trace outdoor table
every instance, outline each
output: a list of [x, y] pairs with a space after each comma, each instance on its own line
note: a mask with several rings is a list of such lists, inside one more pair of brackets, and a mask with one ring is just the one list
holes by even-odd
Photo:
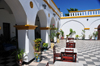
[[82, 63], [72, 62], [68, 62], [56, 61], [54, 64], [54, 66], [83, 66], [83, 64]]

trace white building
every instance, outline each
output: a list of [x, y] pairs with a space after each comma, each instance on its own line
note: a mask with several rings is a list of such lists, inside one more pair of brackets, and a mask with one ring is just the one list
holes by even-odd
[[[23, 61], [28, 62], [34, 58], [34, 51], [33, 47], [35, 38], [37, 37], [41, 37], [42, 38], [42, 42], [44, 42], [49, 43], [49, 47], [50, 47], [50, 41], [49, 37], [50, 33], [50, 25], [55, 24], [55, 27], [59, 27], [60, 13], [59, 9], [57, 7], [53, 1], [54, 0], [0, 0], [0, 34], [3, 34], [6, 39], [7, 40], [8, 40], [13, 37], [18, 35], [18, 41], [19, 48], [24, 49], [25, 49], [25, 53], [27, 53], [27, 55], [26, 60]], [[17, 27], [17, 31], [16, 29]], [[18, 34], [17, 33], [18, 30]]]
[[[94, 31], [97, 31], [97, 29], [100, 24], [100, 9], [93, 9], [95, 10], [90, 10], [76, 11], [70, 11], [69, 16], [62, 16], [60, 22], [61, 22], [60, 26], [60, 30], [61, 28], [64, 32], [64, 37], [65, 39], [67, 34], [68, 36], [69, 32], [70, 28], [72, 28], [75, 32], [76, 30], [76, 34], [74, 34], [73, 36], [75, 39], [75, 35], [77, 35], [81, 36], [83, 34], [81, 34], [83, 29], [84, 31], [85, 29], [85, 39], [89, 39], [89, 35], [92, 35]], [[93, 37], [92, 39], [94, 39]]]
[[[0, 0], [0, 34], [3, 34], [7, 41], [8, 40], [14, 36], [18, 36], [18, 44], [19, 48], [24, 49], [25, 49], [25, 53], [27, 53], [27, 56], [24, 61], [27, 62], [31, 61], [34, 57], [34, 51], [33, 46], [34, 48], [34, 42], [35, 38], [39, 37], [42, 38], [42, 42], [44, 42], [49, 43], [49, 46], [47, 47], [50, 47], [50, 38], [49, 39], [50, 31], [50, 25], [56, 24], [55, 25], [55, 27], [63, 30], [64, 31], [65, 39], [66, 37], [66, 36], [69, 32], [69, 28], [71, 28], [76, 31], [76, 33], [80, 35], [81, 30], [85, 28], [89, 28], [91, 30], [86, 30], [86, 34], [87, 36], [95, 30], [93, 29], [98, 27], [97, 26], [100, 24], [100, 21], [99, 23], [100, 17], [99, 13], [100, 12], [94, 13], [98, 15], [87, 15], [83, 16], [81, 15], [77, 16], [73, 15], [73, 14], [68, 17], [61, 17], [59, 16], [63, 16], [62, 14], [57, 7], [53, 1], [54, 0]], [[97, 11], [99, 10], [95, 10], [93, 11]], [[72, 13], [71, 11], [70, 15]], [[61, 18], [61, 20], [59, 19]], [[87, 38], [89, 37], [85, 37]]]

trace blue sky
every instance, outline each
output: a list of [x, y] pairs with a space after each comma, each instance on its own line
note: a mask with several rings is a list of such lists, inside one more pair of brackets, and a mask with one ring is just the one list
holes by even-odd
[[100, 9], [100, 2], [99, 4], [98, 0], [53, 0], [57, 6], [57, 7], [61, 9], [59, 10], [65, 14], [66, 13], [68, 13], [67, 9], [73, 8], [77, 8], [79, 10], [85, 10], [96, 9]]

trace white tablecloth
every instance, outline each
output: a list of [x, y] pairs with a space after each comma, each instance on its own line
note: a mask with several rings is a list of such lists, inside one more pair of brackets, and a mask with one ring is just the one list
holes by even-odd
[[76, 43], [76, 40], [67, 40], [66, 42], [72, 41]]
[[54, 66], [83, 66], [83, 64], [82, 63], [74, 62], [68, 62], [56, 61], [54, 64]]
[[[60, 53], [63, 52], [65, 52], [65, 49], [73, 49], [75, 54], [76, 53], [78, 52], [76, 48], [67, 48], [63, 47], [65, 48], [61, 48]], [[66, 51], [69, 52], [71, 51]]]

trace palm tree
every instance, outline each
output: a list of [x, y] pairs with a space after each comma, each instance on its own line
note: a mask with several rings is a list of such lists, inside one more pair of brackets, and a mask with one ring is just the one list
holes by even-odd
[[[75, 8], [71, 8], [66, 10], [69, 12], [72, 11], [77, 11], [79, 10]], [[65, 16], [69, 16], [69, 13], [68, 13], [66, 14], [65, 15]]]

